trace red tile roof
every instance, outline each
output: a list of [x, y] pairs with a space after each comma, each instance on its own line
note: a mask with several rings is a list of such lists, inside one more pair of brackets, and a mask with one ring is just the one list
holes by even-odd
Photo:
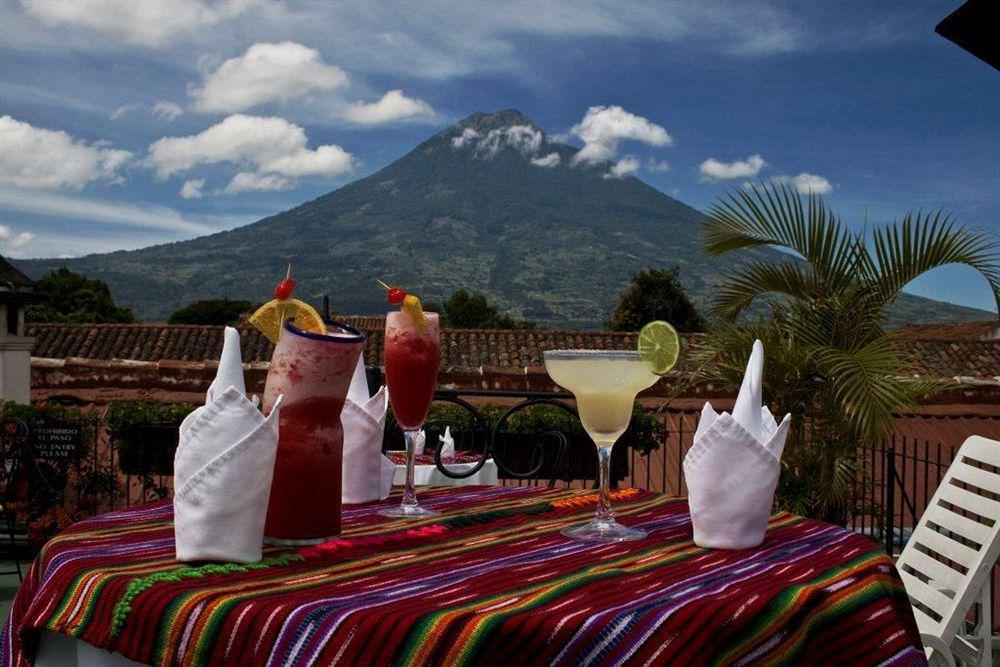
[[[36, 337], [33, 357], [54, 358], [124, 359], [140, 361], [171, 360], [197, 362], [217, 360], [221, 352], [222, 328], [215, 326], [151, 324], [114, 324], [80, 325], [36, 324], [28, 326], [28, 335]], [[567, 348], [633, 349], [636, 334], [590, 331], [527, 330], [445, 330], [441, 335], [443, 369], [450, 371], [485, 368], [518, 369], [542, 365], [541, 352], [546, 349]], [[1000, 375], [1000, 341], [953, 341], [915, 340], [904, 345], [908, 372], [927, 377], [944, 378], [964, 377], [995, 383]], [[365, 331], [367, 338], [365, 358], [368, 365], [381, 365], [384, 318], [379, 317], [344, 317], [344, 321]], [[244, 362], [266, 362], [274, 346], [253, 328], [244, 326], [240, 328]], [[688, 348], [697, 344], [697, 336], [686, 336]]]
[[1000, 340], [1000, 320], [994, 319], [989, 321], [954, 323], [915, 324], [904, 326], [898, 330], [901, 335], [911, 340], [962, 341], [977, 341]]

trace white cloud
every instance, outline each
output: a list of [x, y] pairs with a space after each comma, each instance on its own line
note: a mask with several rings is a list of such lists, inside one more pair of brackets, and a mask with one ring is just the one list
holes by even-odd
[[180, 191], [180, 196], [185, 199], [197, 199], [203, 196], [202, 188], [204, 187], [205, 181], [204, 179], [192, 179], [184, 182]]
[[476, 155], [484, 155], [488, 157], [494, 157], [503, 147], [511, 147], [526, 155], [531, 155], [537, 152], [543, 140], [543, 133], [527, 125], [515, 125], [491, 130], [477, 142], [475, 149]]
[[248, 0], [225, 0], [209, 3], [199, 0], [147, 0], [122, 2], [118, 0], [22, 0], [22, 5], [29, 14], [47, 25], [89, 29], [118, 41], [140, 46], [155, 47], [166, 45], [174, 38], [190, 36], [200, 30], [237, 16], [253, 3]]
[[[338, 145], [324, 145], [312, 150], [307, 147], [308, 140], [303, 128], [277, 117], [259, 117], [235, 114], [196, 135], [162, 138], [150, 145], [145, 164], [156, 170], [157, 176], [162, 179], [204, 164], [230, 163], [240, 166], [244, 172], [251, 173], [257, 177], [254, 181], [247, 176], [238, 175], [224, 192], [228, 193], [251, 189], [274, 189], [290, 187], [294, 178], [308, 176], [334, 177], [351, 172], [354, 166], [354, 157]], [[285, 178], [281, 182], [276, 178], [265, 179], [265, 175]]]
[[0, 134], [3, 144], [0, 154], [0, 184], [26, 188], [49, 189], [79, 189], [95, 180], [114, 180], [119, 178], [119, 171], [132, 155], [130, 152], [75, 140], [65, 132], [39, 128], [5, 115], [0, 118]]
[[230, 194], [234, 194], [247, 191], [268, 191], [288, 189], [294, 185], [294, 181], [284, 177], [273, 174], [259, 174], [248, 172], [241, 172], [235, 175], [223, 193]]
[[544, 140], [544, 136], [542, 132], [528, 125], [513, 125], [492, 129], [485, 136], [473, 128], [465, 127], [461, 133], [451, 139], [452, 146], [457, 149], [462, 149], [468, 146], [472, 148], [475, 155], [487, 158], [492, 158], [501, 150], [506, 147], [511, 147], [527, 156], [536, 155]]
[[16, 232], [8, 226], [4, 224], [0, 224], [0, 241], [6, 248], [13, 249], [20, 248], [36, 237], [32, 232]]
[[150, 111], [151, 114], [160, 119], [171, 122], [183, 114], [182, 108], [173, 102], [165, 101], [159, 101], [153, 105]]
[[651, 172], [658, 173], [663, 173], [669, 171], [670, 167], [668, 162], [665, 160], [657, 160], [653, 158], [648, 158], [646, 165], [646, 169]]
[[803, 172], [796, 176], [792, 177], [785, 176], [778, 179], [783, 182], [789, 183], [794, 186], [799, 193], [806, 194], [810, 193], [819, 194], [826, 194], [832, 191], [833, 187], [829, 180], [822, 176]]
[[722, 162], [712, 158], [708, 158], [700, 165], [699, 170], [704, 177], [717, 180], [753, 177], [757, 175], [767, 164], [758, 153], [743, 160], [738, 160], [728, 163]]
[[351, 105], [344, 111], [344, 117], [348, 120], [357, 124], [370, 126], [419, 117], [433, 117], [435, 113], [431, 106], [422, 100], [407, 98], [402, 90], [389, 90], [379, 101], [371, 103], [358, 102]]
[[618, 106], [594, 106], [589, 108], [583, 120], [571, 128], [571, 133], [584, 142], [584, 147], [571, 159], [574, 165], [581, 163], [592, 164], [612, 159], [616, 156], [620, 142], [626, 140], [631, 140], [658, 147], [673, 145], [673, 139], [664, 128], [642, 117], [633, 114]]
[[560, 153], [552, 152], [542, 157], [532, 158], [531, 163], [536, 166], [546, 168], [551, 168], [559, 165], [561, 161]]
[[123, 105], [118, 107], [110, 114], [109, 118], [112, 122], [116, 120], [127, 113], [139, 109], [141, 105], [137, 104], [130, 104], [128, 105]]
[[467, 145], [471, 145], [480, 135], [478, 131], [473, 128], [465, 127], [461, 134], [452, 138], [452, 144], [454, 148], [459, 149], [463, 148]]
[[287, 41], [278, 43], [257, 43], [249, 47], [243, 55], [227, 60], [213, 72], [206, 76], [201, 86], [193, 88], [190, 92], [197, 110], [208, 113], [222, 113], [246, 110], [270, 102], [287, 102], [304, 97], [316, 91], [328, 91], [348, 86], [348, 78], [345, 72], [337, 66], [324, 63], [318, 51], [294, 42]]
[[167, 230], [193, 235], [208, 233], [223, 228], [250, 221], [230, 216], [195, 216], [183, 215], [171, 208], [150, 204], [131, 204], [85, 197], [16, 189], [0, 189], [0, 207], [28, 213], [72, 220], [99, 222], [136, 228]]
[[637, 172], [641, 165], [640, 160], [633, 156], [626, 156], [613, 164], [608, 173], [604, 174], [604, 178], [613, 178], [622, 179], [632, 175]]

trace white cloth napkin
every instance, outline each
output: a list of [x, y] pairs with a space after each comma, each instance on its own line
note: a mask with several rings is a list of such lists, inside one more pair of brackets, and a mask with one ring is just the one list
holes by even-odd
[[455, 454], [455, 443], [450, 431], [450, 426], [446, 426], [446, 432], [441, 436], [439, 436], [439, 446], [441, 450], [440, 458], [443, 460], [454, 458]]
[[759, 340], [754, 343], [743, 381], [732, 412], [718, 414], [709, 403], [705, 404], [696, 431], [693, 445], [685, 457], [683, 466], [689, 491], [689, 504], [693, 526], [695, 543], [703, 547], [725, 549], [743, 549], [757, 547], [762, 541], [771, 512], [780, 469], [780, 460], [792, 416], [787, 414], [779, 425], [762, 400], [763, 346]]
[[281, 397], [267, 417], [245, 395], [239, 334], [235, 329], [227, 327], [217, 375], [206, 394], [206, 404], [190, 413], [180, 426], [180, 436], [174, 464], [174, 502], [176, 557], [183, 562], [209, 560], [248, 563], [260, 561], [264, 528], [278, 440], [278, 421]]
[[363, 358], [358, 360], [341, 416], [344, 432], [342, 502], [346, 504], [362, 503], [386, 499], [390, 491], [395, 471], [395, 464], [381, 452], [388, 401], [388, 396], [385, 386], [381, 387], [374, 395], [370, 397]]

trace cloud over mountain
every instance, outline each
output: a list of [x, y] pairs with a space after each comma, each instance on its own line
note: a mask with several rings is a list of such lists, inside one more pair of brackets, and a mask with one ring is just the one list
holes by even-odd
[[344, 112], [344, 116], [347, 120], [362, 125], [377, 125], [396, 121], [421, 117], [429, 118], [434, 116], [434, 111], [430, 105], [419, 99], [406, 98], [402, 90], [389, 90], [381, 99], [371, 103], [357, 102], [350, 105]]
[[243, 55], [226, 60], [213, 72], [206, 75], [202, 84], [190, 90], [195, 109], [208, 113], [224, 113], [242, 111], [271, 102], [287, 103], [318, 91], [327, 91], [344, 88], [349, 84], [347, 74], [339, 67], [325, 63], [317, 50], [286, 40], [278, 43], [257, 43], [249, 47]]
[[183, 137], [166, 137], [151, 143], [145, 162], [162, 179], [201, 165], [227, 163], [243, 168], [231, 184], [227, 192], [237, 192], [252, 189], [275, 189], [287, 187], [293, 178], [307, 176], [335, 177], [352, 172], [354, 165], [354, 157], [338, 145], [331, 144], [309, 149], [307, 136], [302, 128], [281, 118], [252, 116], [236, 114], [197, 134]]
[[[451, 144], [456, 149], [471, 148], [475, 156], [489, 159], [505, 148], [510, 147], [529, 157], [536, 155], [544, 142], [544, 135], [539, 129], [527, 124], [516, 124], [489, 129], [484, 132], [471, 127], [466, 127], [457, 135], [451, 139]], [[549, 155], [542, 159], [551, 161], [553, 156]], [[541, 164], [538, 166], [553, 166], [553, 164]], [[557, 164], [559, 155], [554, 154]]]
[[551, 168], [559, 165], [561, 161], [561, 156], [556, 151], [543, 156], [531, 159], [531, 163], [536, 166], [546, 168]]
[[613, 159], [617, 154], [619, 144], [623, 141], [631, 140], [652, 146], [663, 147], [673, 145], [673, 139], [663, 127], [625, 110], [619, 106], [591, 106], [582, 120], [571, 128], [570, 132], [585, 144], [573, 158], [573, 164], [593, 164]]

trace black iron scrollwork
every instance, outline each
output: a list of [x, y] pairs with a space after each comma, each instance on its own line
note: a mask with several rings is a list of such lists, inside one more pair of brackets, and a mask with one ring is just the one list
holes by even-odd
[[[538, 478], [543, 471], [548, 471], [549, 486], [554, 486], [556, 480], [565, 475], [569, 443], [564, 433], [553, 430], [537, 433], [513, 433], [505, 427], [515, 414], [533, 407], [545, 405], [557, 408], [577, 418], [577, 411], [565, 402], [553, 398], [533, 397], [509, 407], [497, 421], [491, 433], [490, 450], [498, 469], [508, 478], [523, 479]], [[530, 452], [531, 467], [527, 470], [517, 471], [510, 464], [508, 446], [518, 436], [535, 439]], [[548, 448], [551, 465], [546, 467], [546, 452]], [[525, 442], [517, 442], [512, 444], [523, 445]], [[524, 452], [522, 448], [518, 448], [523, 457]]]

